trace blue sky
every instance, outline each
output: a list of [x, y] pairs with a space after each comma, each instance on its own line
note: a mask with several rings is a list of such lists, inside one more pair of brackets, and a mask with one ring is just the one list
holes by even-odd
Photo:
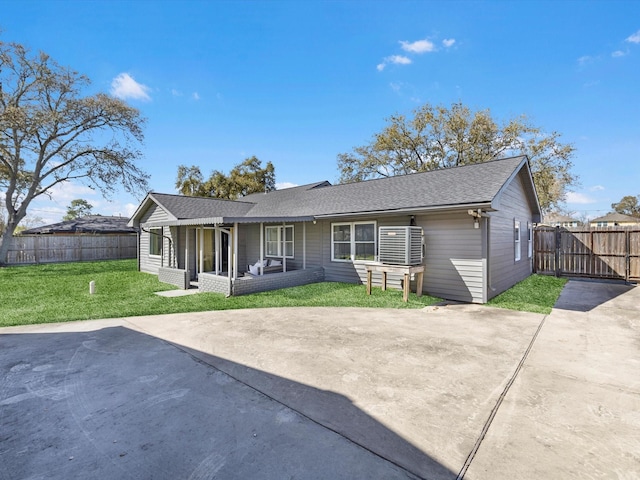
[[[241, 1], [225, 2], [2, 0], [1, 39], [25, 44], [92, 78], [91, 92], [104, 91], [122, 97], [148, 118], [142, 168], [151, 174], [150, 187], [155, 191], [173, 193], [178, 164], [198, 165], [206, 176], [215, 169], [226, 172], [252, 154], [275, 165], [278, 186], [338, 180], [337, 155], [369, 141], [392, 113], [408, 113], [425, 102], [447, 105], [460, 101], [475, 110], [489, 108], [494, 118], [502, 121], [525, 113], [537, 127], [562, 133], [562, 141], [575, 145], [574, 170], [581, 182], [568, 197], [567, 208], [580, 216], [594, 217], [605, 214], [623, 195], [640, 195], [640, 1], [490, 1], [468, 2], [440, 1]], [[47, 223], [60, 220], [72, 198], [84, 198], [94, 205], [95, 213], [130, 215], [140, 199], [120, 192], [109, 202], [81, 185], [68, 184], [54, 192], [53, 198], [35, 203], [29, 214]]]

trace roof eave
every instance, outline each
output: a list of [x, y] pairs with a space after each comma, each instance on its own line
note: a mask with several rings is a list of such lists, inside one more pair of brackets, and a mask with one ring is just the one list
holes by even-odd
[[433, 213], [457, 211], [480, 208], [489, 211], [495, 211], [490, 201], [482, 201], [480, 202], [466, 203], [462, 204], [413, 207], [388, 210], [378, 210], [354, 212], [334, 213], [329, 214], [315, 215], [315, 218], [320, 219], [338, 218], [364, 216], [381, 216], [405, 214], [429, 213]]

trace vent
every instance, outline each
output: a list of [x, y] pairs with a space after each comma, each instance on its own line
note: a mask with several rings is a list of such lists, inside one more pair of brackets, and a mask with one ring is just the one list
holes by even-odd
[[379, 228], [379, 261], [384, 264], [403, 265], [418, 265], [422, 263], [422, 241], [423, 233], [421, 227], [413, 226], [397, 226], [395, 227], [385, 226]]

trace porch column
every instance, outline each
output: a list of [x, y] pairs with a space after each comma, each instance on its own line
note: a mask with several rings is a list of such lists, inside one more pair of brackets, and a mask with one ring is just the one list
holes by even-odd
[[264, 274], [263, 257], [264, 259], [264, 224], [262, 221], [260, 224], [260, 261], [259, 274], [262, 275]]
[[233, 280], [237, 279], [238, 263], [237, 253], [238, 251], [238, 234], [239, 232], [238, 227], [238, 223], [234, 223], [234, 227], [232, 232], [233, 246]]
[[214, 230], [214, 260], [215, 264], [214, 269], [216, 275], [219, 275], [221, 270], [220, 266], [221, 262], [221, 244], [222, 246], [221, 239], [221, 230], [217, 225]]
[[[185, 257], [184, 264], [185, 270], [189, 270], [190, 266], [189, 257], [189, 227], [185, 225]], [[189, 281], [190, 279], [190, 274], [189, 276]]]
[[303, 222], [303, 270], [306, 270], [306, 222]]
[[198, 270], [200, 274], [204, 271], [204, 227], [200, 227], [199, 234], [200, 238], [199, 247], [199, 268]]
[[227, 245], [228, 245], [227, 252], [227, 260], [228, 270], [227, 274], [228, 282], [228, 296], [231, 296], [232, 292], [232, 280], [231, 273], [233, 258], [232, 252], [233, 240], [233, 229], [229, 229], [227, 235], [231, 238], [228, 238]]
[[285, 222], [283, 222], [283, 226], [281, 238], [282, 259], [283, 267], [283, 272], [287, 272], [286, 263], [286, 226]]

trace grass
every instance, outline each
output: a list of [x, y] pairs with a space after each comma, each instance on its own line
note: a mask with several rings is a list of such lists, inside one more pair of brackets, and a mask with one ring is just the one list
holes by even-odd
[[[220, 294], [208, 293], [170, 298], [158, 296], [155, 292], [175, 289], [171, 286], [160, 283], [155, 275], [137, 272], [135, 260], [54, 264], [0, 268], [0, 326], [4, 326], [145, 315], [215, 310], [296, 306], [363, 307], [388, 308], [420, 308], [438, 302], [439, 298], [424, 295], [420, 298], [411, 293], [408, 303], [402, 302], [402, 291], [373, 289], [371, 296], [366, 296], [365, 286], [329, 282], [243, 296], [227, 298]], [[92, 279], [96, 285], [95, 295], [89, 295], [89, 283]]]
[[566, 279], [534, 274], [529, 277], [508, 290], [497, 296], [488, 302], [489, 306], [521, 311], [546, 314], [550, 313], [552, 308], [556, 302], [567, 280]]

